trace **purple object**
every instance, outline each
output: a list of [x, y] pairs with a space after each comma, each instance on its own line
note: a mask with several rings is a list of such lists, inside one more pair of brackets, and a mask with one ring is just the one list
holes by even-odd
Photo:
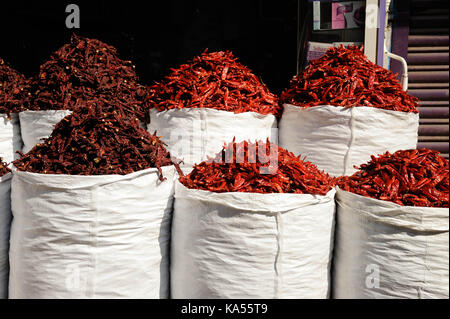
[[386, 0], [379, 0], [379, 13], [378, 18], [379, 16], [378, 25], [378, 31], [377, 52], [377, 63], [378, 65], [383, 67], [384, 57], [384, 49], [385, 29], [386, 7]]

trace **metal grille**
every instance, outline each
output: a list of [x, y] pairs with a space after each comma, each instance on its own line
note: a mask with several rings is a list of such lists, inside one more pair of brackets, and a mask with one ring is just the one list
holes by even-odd
[[447, 1], [425, 1], [412, 1], [410, 11], [410, 24], [408, 42], [408, 53], [407, 57], [409, 77], [409, 93], [416, 96], [421, 100], [420, 105], [419, 148], [424, 147], [440, 151], [448, 160], [449, 152], [449, 31], [449, 14]]

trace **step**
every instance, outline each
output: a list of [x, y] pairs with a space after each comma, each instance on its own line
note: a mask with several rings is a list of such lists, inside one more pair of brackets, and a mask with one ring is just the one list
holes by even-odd
[[437, 101], [435, 100], [444, 101], [448, 101], [449, 97], [449, 90], [447, 89], [410, 89], [412, 90], [408, 90], [409, 94], [410, 94], [417, 97], [421, 100], [428, 100]]
[[422, 82], [432, 83], [437, 82], [448, 82], [449, 80], [449, 72], [447, 71], [432, 71], [434, 72], [426, 71], [410, 71], [408, 74], [408, 78], [409, 82], [413, 83]]

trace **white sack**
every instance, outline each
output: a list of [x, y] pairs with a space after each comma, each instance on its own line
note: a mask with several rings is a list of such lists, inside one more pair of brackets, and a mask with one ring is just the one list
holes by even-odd
[[390, 202], [365, 197], [338, 189], [337, 194], [336, 241], [333, 266], [333, 298], [403, 298], [407, 299], [416, 298], [449, 298], [449, 208], [435, 208], [403, 206]]
[[152, 168], [125, 175], [82, 176], [68, 175], [48, 175], [14, 171], [11, 194], [13, 219], [11, 230], [9, 298], [167, 298], [169, 294], [169, 252], [170, 228], [175, 174], [173, 166], [161, 168], [167, 180], [161, 183], [158, 178], [157, 169]]
[[0, 178], [0, 299], [5, 299], [8, 295], [8, 287], [9, 265], [8, 251], [9, 247], [10, 221], [11, 222], [10, 192], [11, 184], [11, 173], [8, 173]]
[[21, 157], [16, 152], [22, 150], [22, 142], [20, 132], [20, 127], [18, 115], [15, 113], [10, 114], [11, 118], [10, 120], [6, 114], [0, 114], [0, 157], [2, 157], [4, 162], [9, 163], [15, 159]]
[[150, 109], [150, 123], [148, 126], [148, 130], [152, 135], [156, 129], [158, 136], [162, 136], [162, 140], [168, 145], [167, 149], [171, 154], [171, 156], [180, 159], [184, 159], [184, 167], [190, 167], [203, 161], [207, 160], [207, 156], [213, 157], [222, 150], [223, 144], [232, 142], [233, 137], [236, 137], [236, 141], [249, 140], [253, 142], [256, 140], [261, 140], [265, 141], [269, 137], [272, 142], [277, 142], [277, 121], [274, 115], [264, 115], [253, 112], [247, 112], [236, 114], [231, 112], [207, 108], [186, 108], [184, 109], [175, 109], [159, 112], [154, 109]]
[[330, 191], [326, 196], [295, 194], [264, 194], [235, 192], [229, 193], [215, 193], [207, 191], [188, 189], [177, 181], [175, 185], [175, 198], [171, 248], [171, 292], [173, 298], [323, 298], [329, 297], [330, 264], [333, 240], [335, 201], [334, 200], [335, 190]]
[[37, 144], [42, 142], [42, 140], [48, 138], [54, 130], [55, 125], [63, 119], [67, 115], [71, 114], [71, 110], [42, 110], [38, 111], [24, 111], [19, 113], [21, 133], [23, 144], [22, 152], [26, 153], [32, 149]]
[[415, 149], [417, 145], [419, 118], [419, 114], [386, 110], [370, 107], [355, 107], [349, 108], [324, 105], [304, 109], [300, 107], [284, 103], [284, 111], [279, 124], [279, 140], [280, 146], [298, 155], [306, 156], [306, 159], [316, 164], [319, 168], [334, 176], [351, 175], [356, 171], [354, 165], [358, 166], [369, 161], [371, 155], [378, 155], [388, 151], [393, 152], [403, 149]]

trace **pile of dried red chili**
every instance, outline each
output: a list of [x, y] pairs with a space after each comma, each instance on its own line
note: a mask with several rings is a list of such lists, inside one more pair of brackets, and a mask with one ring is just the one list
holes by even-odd
[[11, 171], [8, 167], [7, 164], [2, 161], [2, 158], [0, 158], [0, 177], [5, 175]]
[[170, 154], [165, 148], [163, 143], [156, 135], [152, 135], [139, 126], [139, 121], [113, 112], [104, 112], [106, 106], [101, 101], [95, 101], [76, 112], [66, 117], [56, 125], [54, 130], [49, 138], [34, 147], [31, 151], [12, 163], [20, 170], [48, 174], [93, 175], [126, 174], [153, 167], [158, 168], [162, 180], [161, 166], [173, 165]]
[[332, 179], [325, 173], [319, 170], [314, 164], [302, 160], [291, 153], [268, 141], [253, 143], [246, 142], [237, 143], [233, 142], [224, 147], [220, 153], [214, 158], [196, 165], [190, 174], [180, 177], [180, 182], [188, 188], [206, 190], [216, 192], [242, 192], [265, 193], [288, 193], [325, 195], [332, 187]]
[[342, 47], [332, 47], [320, 58], [311, 62], [307, 68], [291, 80], [289, 88], [282, 93], [280, 98], [282, 102], [306, 108], [321, 105], [330, 105], [347, 107], [360, 106], [373, 107], [390, 110], [417, 113], [418, 99], [404, 91], [401, 85], [392, 72], [381, 67], [368, 60], [362, 51], [362, 47], [352, 46], [346, 48]]
[[279, 115], [280, 110], [277, 97], [269, 92], [268, 88], [253, 74], [249, 68], [238, 62], [230, 51], [209, 53], [205, 52], [175, 69], [171, 69], [171, 73], [150, 87], [150, 94], [148, 100], [149, 108], [155, 108], [159, 111], [178, 108], [211, 108], [238, 113], [251, 111], [263, 114], [272, 114]]
[[117, 50], [113, 47], [95, 39], [91, 39], [73, 35], [69, 43], [64, 45], [50, 56], [50, 59], [41, 65], [39, 74], [28, 81], [24, 88], [30, 94], [28, 100], [18, 106], [25, 110], [34, 110], [65, 109], [74, 110], [85, 105], [86, 101], [97, 98], [101, 98], [108, 101], [117, 108], [121, 108], [123, 112], [148, 123], [148, 113], [144, 108], [144, 101], [147, 94], [147, 88], [139, 83], [139, 79], [136, 73], [135, 68], [131, 61], [125, 61], [119, 58]]
[[442, 207], [449, 207], [449, 162], [438, 154], [439, 152], [427, 149], [419, 149], [417, 150], [404, 150], [398, 151], [392, 154], [388, 152], [377, 157], [373, 156], [369, 162], [360, 166], [360, 170], [353, 175], [339, 178], [337, 184], [341, 189], [365, 196], [382, 200], [391, 201], [400, 205], [411, 206]]
[[9, 65], [0, 57], [0, 113], [4, 113], [8, 114], [17, 112], [20, 110], [19, 105], [22, 105], [22, 101], [26, 98], [26, 93], [23, 89], [23, 85], [26, 80], [24, 76]]

